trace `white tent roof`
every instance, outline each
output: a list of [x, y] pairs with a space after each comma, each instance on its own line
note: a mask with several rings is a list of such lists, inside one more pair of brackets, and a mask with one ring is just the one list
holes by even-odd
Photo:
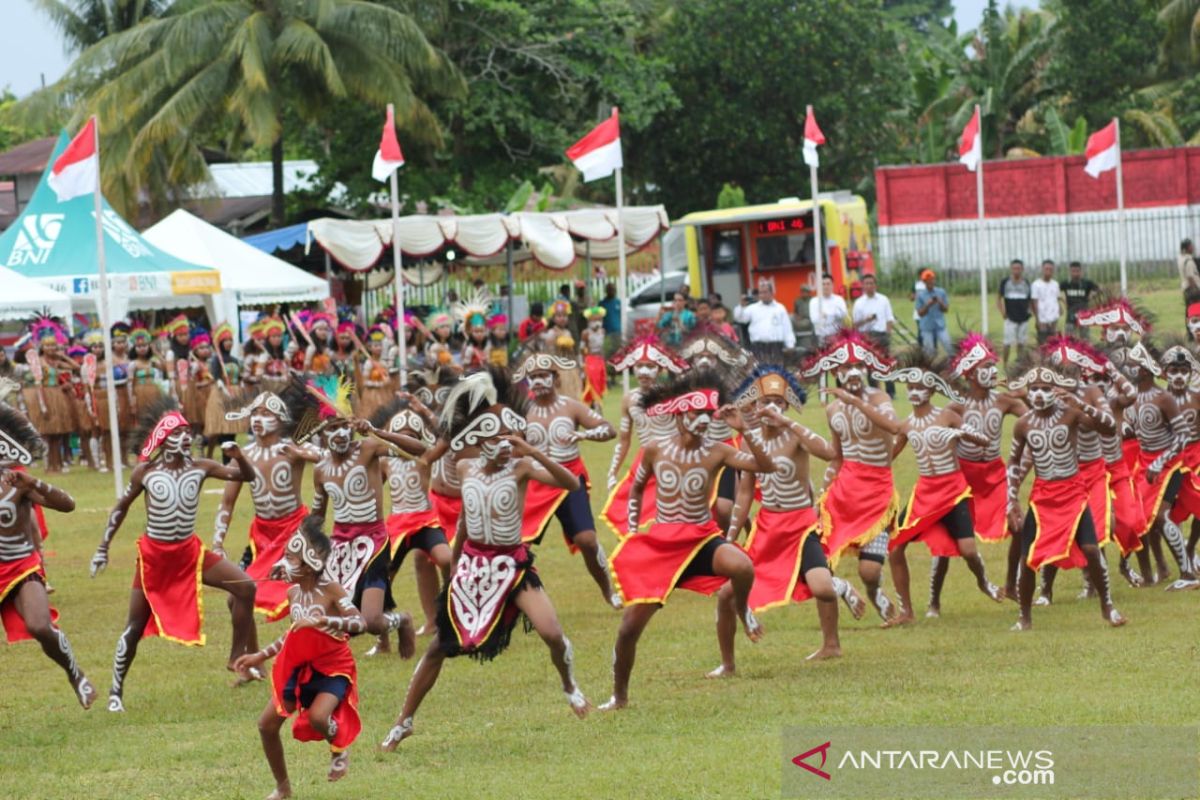
[[[520, 249], [516, 258], [531, 257], [543, 266], [558, 270], [569, 268], [591, 242], [591, 255], [596, 258], [613, 258], [618, 255], [616, 208], [595, 208], [561, 212], [441, 216], [416, 215], [403, 217], [398, 221], [402, 253], [410, 258], [430, 255], [451, 244], [468, 256], [479, 258], [500, 257], [509, 240], [516, 240]], [[373, 267], [393, 238], [391, 219], [361, 221], [322, 218], [309, 222], [309, 235], [337, 261], [349, 270], [360, 271]], [[670, 225], [665, 209], [660, 206], [625, 207], [622, 212], [626, 252], [635, 252], [650, 243]]]
[[0, 267], [0, 296], [4, 297], [0, 305], [0, 320], [27, 320], [42, 311], [61, 318], [67, 318], [71, 312], [69, 297], [48, 287], [37, 281], [7, 268]]
[[329, 296], [328, 282], [252, 246], [182, 209], [178, 209], [145, 231], [143, 236], [162, 250], [176, 256], [220, 271], [222, 289], [233, 293], [237, 305], [319, 301]]

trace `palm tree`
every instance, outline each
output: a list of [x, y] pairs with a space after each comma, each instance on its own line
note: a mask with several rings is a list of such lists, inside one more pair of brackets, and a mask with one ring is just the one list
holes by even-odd
[[34, 6], [47, 16], [59, 30], [69, 53], [79, 53], [108, 36], [130, 29], [144, 20], [160, 16], [170, 6], [170, 0], [31, 0]]
[[1164, 62], [1172, 71], [1200, 62], [1200, 0], [1166, 0], [1159, 12], [1159, 20], [1167, 27], [1162, 46]]
[[380, 108], [391, 101], [408, 129], [436, 140], [441, 128], [423, 98], [458, 95], [466, 91], [461, 77], [441, 52], [432, 46], [412, 17], [388, 7], [361, 0], [176, 0], [159, 16], [101, 39], [82, 53], [63, 81], [82, 95], [77, 117], [95, 113], [100, 121], [106, 181], [123, 186], [112, 200], [127, 212], [154, 189], [148, 176], [175, 186], [193, 186], [197, 177], [208, 175], [199, 147], [203, 135], [222, 131], [233, 141], [247, 141], [256, 148], [269, 148], [273, 167], [272, 223], [284, 223], [282, 174], [285, 112], [303, 123], [319, 119], [336, 101], [348, 99]]

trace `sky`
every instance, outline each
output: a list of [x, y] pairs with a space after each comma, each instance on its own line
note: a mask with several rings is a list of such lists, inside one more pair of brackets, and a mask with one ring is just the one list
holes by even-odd
[[[0, 49], [0, 89], [6, 87], [19, 97], [27, 94], [40, 86], [43, 75], [47, 84], [54, 82], [65, 72], [71, 60], [64, 52], [57, 32], [44, 16], [37, 12], [29, 0], [0, 0], [0, 29], [6, 33], [4, 44]], [[961, 31], [976, 27], [988, 0], [955, 0], [955, 15]]]

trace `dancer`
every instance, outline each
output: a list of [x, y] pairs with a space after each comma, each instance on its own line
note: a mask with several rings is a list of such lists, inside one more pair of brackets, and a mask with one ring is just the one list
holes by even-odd
[[[140, 415], [143, 409], [158, 401], [163, 393], [159, 380], [165, 374], [162, 360], [153, 352], [151, 334], [141, 321], [136, 321], [131, 325], [130, 340], [133, 346], [133, 357], [131, 361], [133, 398], [131, 410], [134, 420]], [[125, 446], [122, 453], [129, 452], [130, 446]], [[131, 431], [136, 425], [130, 425]]]
[[545, 353], [530, 353], [512, 377], [514, 381], [527, 380], [532, 398], [526, 414], [526, 437], [530, 445], [564, 467], [579, 480], [578, 488], [570, 492], [538, 482], [528, 488], [525, 498], [522, 538], [526, 543], [540, 543], [552, 517], [558, 518], [567, 545], [571, 552], [581, 552], [586, 568], [600, 590], [605, 601], [615, 608], [620, 608], [620, 599], [612, 589], [606, 556], [597, 538], [589, 497], [590, 480], [577, 443], [583, 440], [602, 442], [611, 441], [617, 435], [611, 424], [581, 401], [571, 399], [558, 393], [559, 375], [578, 369], [575, 362]]
[[[298, 448], [291, 438], [304, 406], [296, 396], [304, 390], [297, 378], [286, 393], [291, 399], [290, 404], [274, 393], [262, 392], [248, 405], [225, 415], [234, 422], [249, 418], [249, 426], [254, 439], [243, 452], [254, 474], [249, 486], [255, 514], [248, 532], [250, 558], [244, 571], [257, 585], [254, 608], [272, 622], [283, 618], [287, 612], [287, 586], [282, 582], [268, 579], [270, 571], [283, 555], [285, 545], [309, 512], [301, 497], [304, 464], [315, 460], [315, 453]], [[233, 512], [243, 486], [242, 481], [230, 481], [225, 488], [214, 526], [212, 553], [226, 557], [225, 543]]]
[[[1198, 566], [1193, 556], [1197, 537], [1197, 522], [1200, 518], [1200, 486], [1196, 483], [1200, 470], [1200, 395], [1194, 387], [1200, 376], [1200, 362], [1181, 337], [1172, 337], [1165, 341], [1166, 348], [1160, 359], [1167, 382], [1167, 389], [1177, 404], [1186, 438], [1181, 456], [1182, 467], [1179, 491], [1168, 513], [1168, 521], [1179, 529], [1190, 516], [1193, 520], [1191, 538], [1183, 550], [1189, 570], [1195, 575]], [[1193, 587], [1179, 584], [1176, 589]]]
[[841, 328], [809, 361], [801, 376], [809, 380], [820, 380], [827, 372], [834, 372], [840, 388], [821, 390], [834, 398], [825, 408], [835, 454], [826, 471], [826, 487], [818, 503], [823, 545], [834, 568], [843, 554], [858, 549], [858, 572], [867, 590], [867, 595], [885, 623], [897, 612], [881, 587], [882, 569], [888, 550], [888, 531], [899, 511], [891, 467], [893, 438], [887, 427], [896, 422], [895, 412], [884, 390], [867, 387], [868, 372], [887, 374], [894, 361], [859, 333]]
[[586, 329], [581, 333], [581, 347], [584, 359], [585, 384], [581, 401], [589, 405], [598, 413], [602, 412], [602, 402], [607, 390], [607, 368], [604, 356], [605, 339], [604, 322], [606, 311], [601, 305], [584, 309], [583, 315], [587, 323]]
[[75, 509], [75, 502], [67, 493], [34, 477], [24, 470], [44, 455], [46, 444], [29, 421], [13, 407], [0, 403], [0, 617], [9, 643], [30, 639], [36, 639], [46, 655], [64, 671], [78, 701], [85, 710], [90, 708], [97, 695], [96, 689], [79, 667], [67, 636], [57, 624], [57, 611], [51, 607], [47, 594], [39, 540], [36, 535], [35, 505], [68, 514]]
[[365, 629], [365, 621], [340, 584], [325, 577], [324, 570], [331, 551], [330, 540], [322, 533], [320, 517], [309, 517], [289, 538], [283, 555], [273, 570], [288, 584], [287, 599], [290, 606], [291, 627], [273, 643], [262, 650], [239, 657], [237, 665], [241, 670], [257, 669], [270, 658], [276, 658], [271, 677], [272, 696], [257, 722], [264, 752], [277, 786], [267, 800], [281, 800], [292, 796], [280, 731], [287, 717], [298, 714], [291, 731], [298, 741], [328, 741], [331, 753], [328, 781], [338, 781], [348, 773], [349, 749], [361, 730], [358, 706], [356, 665], [347, 640]]
[[1114, 418], [1115, 428], [1111, 434], [1101, 434], [1101, 445], [1108, 475], [1112, 501], [1112, 534], [1120, 551], [1119, 572], [1133, 588], [1140, 588], [1146, 584], [1143, 576], [1129, 564], [1129, 555], [1136, 553], [1140, 567], [1147, 576], [1152, 574], [1148, 551], [1143, 547], [1141, 539], [1147, 527], [1142, 504], [1124, 449], [1126, 429], [1132, 434], [1133, 426], [1125, 417], [1125, 411], [1136, 402], [1137, 390], [1109, 357], [1102, 374], [1085, 373], [1084, 380], [1092, 380], [1103, 390]]
[[[810, 475], [809, 456], [830, 460], [834, 454], [831, 444], [804, 426], [784, 417], [789, 407], [800, 410], [806, 394], [784, 366], [760, 365], [734, 392], [735, 400], [746, 412], [753, 408], [759, 422], [744, 434], [769, 455], [777, 469], [769, 474], [742, 473], [726, 538], [734, 542], [747, 521], [757, 487], [761, 491], [762, 505], [755, 516], [745, 548], [754, 565], [755, 578], [746, 603], [755, 615], [784, 604], [816, 598], [823, 639], [822, 647], [808, 656], [807, 661], [840, 657], [837, 599], [840, 595], [856, 619], [862, 617], [866, 602], [848, 582], [832, 575], [820, 541]], [[707, 674], [711, 679], [735, 675], [735, 644], [737, 620], [733, 585], [727, 582], [718, 593], [716, 629], [722, 664]]]
[[194, 433], [203, 438], [205, 434], [205, 412], [215, 379], [208, 363], [213, 354], [212, 341], [210, 335], [202, 329], [195, 329], [190, 340], [191, 356], [185, 361], [176, 362], [176, 371], [186, 364], [187, 374], [185, 379], [181, 373], [177, 375], [178, 390], [183, 413]]
[[[614, 647], [612, 696], [601, 710], [625, 708], [638, 641], [648, 623], [677, 586], [710, 595], [731, 581], [735, 613], [751, 642], [758, 642], [765, 633], [748, 604], [748, 596], [754, 581], [754, 565], [743, 550], [723, 537], [711, 513], [712, 480], [719, 466], [755, 473], [774, 473], [778, 467], [756, 439], [746, 439], [747, 453], [707, 438], [707, 429], [714, 416], [722, 418], [739, 434], [746, 430], [741, 411], [724, 403], [725, 387], [713, 372], [694, 370], [664, 386], [653, 387], [640, 395], [640, 406], [649, 417], [672, 417], [677, 430], [672, 437], [645, 446], [628, 500], [629, 535], [619, 543], [611, 562], [613, 581], [626, 607]], [[652, 473], [657, 479], [657, 517], [647, 532], [638, 533], [644, 486]]]
[[[1085, 565], [1099, 596], [1102, 617], [1113, 627], [1124, 625], [1126, 620], [1113, 605], [1104, 555], [1097, 545], [1095, 528], [1088, 505], [1088, 491], [1080, 476], [1077, 439], [1079, 428], [1094, 428], [1101, 419], [1101, 412], [1075, 395], [1076, 381], [1041, 363], [1040, 355], [1029, 356], [1027, 369], [1008, 384], [1013, 391], [1026, 390], [1031, 410], [1020, 418], [1014, 427], [1009, 461], [1008, 514], [1010, 527], [1022, 529], [1022, 565], [1018, 581], [1020, 613], [1013, 630], [1029, 630], [1032, 626], [1032, 607], [1036, 571], [1046, 565]], [[1020, 487], [1032, 466], [1035, 479], [1022, 525], [1019, 503]]]
[[[115, 505], [90, 567], [93, 579], [108, 565], [110, 544], [138, 496], [145, 493], [146, 531], [137, 541], [138, 554], [126, 627], [118, 638], [107, 710], [122, 713], [124, 684], [142, 638], [160, 635], [179, 644], [203, 646], [201, 582], [231, 594], [232, 643], [227, 665], [231, 671], [238, 656], [257, 650], [257, 636], [253, 614], [255, 585], [241, 569], [217, 554], [206, 550], [194, 530], [202, 483], [207, 479], [252, 482], [255, 470], [234, 442], [222, 448], [233, 463], [229, 465], [192, 457], [193, 433], [174, 400], [166, 399], [143, 410], [133, 442], [144, 442], [137, 451], [140, 462], [133, 470], [128, 488]], [[260, 676], [244, 673], [237, 673], [241, 682]]]
[[47, 471], [52, 474], [66, 471], [63, 465], [64, 446], [67, 438], [77, 430], [72, 405], [72, 375], [78, 370], [77, 366], [63, 351], [68, 341], [66, 333], [57, 321], [47, 316], [38, 316], [30, 327], [32, 346], [25, 352], [27, 387], [24, 391], [24, 402], [30, 421], [46, 442]]
[[[573, 676], [573, 646], [564, 634], [552, 604], [533, 565], [533, 554], [521, 537], [523, 500], [530, 480], [572, 491], [580, 486], [576, 476], [519, 437], [527, 429], [522, 415], [524, 399], [512, 390], [512, 383], [505, 371], [492, 367], [461, 379], [449, 396], [440, 417], [454, 451], [465, 455], [457, 463], [464, 501], [461, 528], [455, 542], [455, 570], [439, 599], [438, 630], [414, 672], [400, 715], [380, 746], [390, 752], [414, 732], [413, 717], [436, 682], [445, 659], [465, 655], [480, 661], [492, 660], [508, 647], [518, 616], [522, 613], [547, 645], [572, 712], [583, 719], [591, 707]], [[479, 457], [465, 457], [468, 448], [478, 448]]]
[[214, 388], [210, 389], [205, 407], [205, 456], [211, 458], [216, 448], [226, 442], [235, 441], [238, 435], [246, 433], [249, 428], [242, 417], [229, 418], [226, 413], [226, 407], [231, 401], [240, 405], [250, 398], [243, 393], [242, 382], [244, 375], [242, 362], [233, 354], [234, 336], [232, 327], [227, 323], [222, 323], [214, 329], [215, 348], [207, 366], [214, 379]]
[[[627, 515], [628, 501], [634, 477], [640, 464], [645, 447], [654, 442], [673, 437], [675, 430], [670, 416], [648, 417], [641, 406], [641, 396], [657, 384], [664, 371], [678, 376], [690, 366], [655, 337], [649, 336], [637, 339], [613, 355], [609, 361], [619, 373], [632, 369], [638, 386], [625, 394], [622, 401], [617, 443], [607, 477], [608, 498], [602, 511], [602, 516], [618, 538], [624, 537], [629, 530]], [[642, 508], [648, 511], [655, 508], [656, 483], [653, 475], [649, 475], [643, 491]], [[630, 450], [632, 435], [636, 430], [639, 446], [632, 458], [627, 472], [619, 479], [620, 470]], [[653, 523], [653, 513], [643, 519], [642, 523]]]

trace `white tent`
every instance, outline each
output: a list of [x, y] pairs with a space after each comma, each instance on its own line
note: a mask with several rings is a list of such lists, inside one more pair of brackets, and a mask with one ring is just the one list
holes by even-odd
[[71, 314], [70, 297], [7, 268], [0, 267], [0, 295], [4, 299], [0, 303], [0, 321], [27, 320], [39, 313], [48, 313], [63, 319]]

